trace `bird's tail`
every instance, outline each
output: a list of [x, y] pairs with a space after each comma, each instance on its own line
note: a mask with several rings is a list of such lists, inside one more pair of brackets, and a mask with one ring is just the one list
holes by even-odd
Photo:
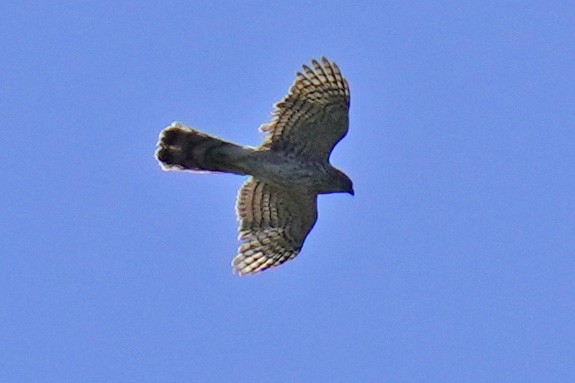
[[239, 174], [245, 174], [242, 165], [242, 159], [251, 153], [254, 149], [237, 145], [203, 133], [188, 127], [178, 122], [174, 122], [160, 133], [156, 155], [157, 159], [164, 170], [180, 170], [225, 172]]

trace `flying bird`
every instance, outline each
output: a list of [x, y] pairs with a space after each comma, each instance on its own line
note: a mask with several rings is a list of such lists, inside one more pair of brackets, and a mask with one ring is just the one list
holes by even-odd
[[317, 220], [317, 198], [318, 194], [341, 193], [354, 194], [352, 182], [348, 176], [330, 164], [329, 158], [334, 146], [347, 134], [349, 122], [350, 93], [348, 83], [335, 63], [323, 57], [304, 66], [298, 73], [286, 96], [274, 106], [271, 121], [260, 126], [260, 131], [267, 133], [263, 142], [259, 147], [242, 146], [211, 136], [176, 121], [161, 131], [155, 155], [163, 170], [179, 170], [229, 173], [250, 176], [239, 189], [236, 202], [236, 211], [239, 223], [239, 239], [242, 243], [232, 261], [234, 272], [241, 275], [257, 273], [279, 265], [297, 256], [301, 250], [305, 239]]

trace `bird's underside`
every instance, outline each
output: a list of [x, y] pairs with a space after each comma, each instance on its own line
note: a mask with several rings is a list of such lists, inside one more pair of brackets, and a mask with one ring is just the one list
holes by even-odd
[[294, 258], [300, 251], [307, 235], [317, 220], [317, 194], [340, 192], [353, 193], [351, 180], [342, 172], [332, 167], [329, 162], [329, 156], [333, 148], [345, 135], [348, 129], [349, 87], [336, 64], [323, 57], [320, 61], [312, 60], [310, 67], [304, 65], [284, 98], [275, 105], [272, 120], [259, 128], [266, 134], [263, 144], [256, 148], [238, 145], [206, 134], [175, 122], [160, 133], [156, 157], [164, 170], [185, 170], [203, 172], [223, 172], [250, 176], [239, 190], [236, 203], [236, 210], [239, 222], [239, 238], [242, 242], [232, 263], [235, 272], [241, 275], [260, 272]]

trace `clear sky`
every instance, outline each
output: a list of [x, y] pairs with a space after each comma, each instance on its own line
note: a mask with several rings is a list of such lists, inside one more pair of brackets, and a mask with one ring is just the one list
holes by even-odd
[[[66, 2], [14, 1], [0, 5], [0, 172], [0, 382], [573, 382], [575, 378], [575, 8], [572, 1], [467, 1], [401, 2], [365, 1], [200, 2], [104, 1]], [[243, 177], [163, 172], [153, 157], [159, 130], [176, 120], [238, 143], [257, 145], [263, 138], [256, 128], [269, 119], [273, 104], [284, 95], [301, 65], [323, 55], [337, 62], [351, 86], [350, 134], [336, 147], [331, 160], [353, 178], [356, 194], [320, 196], [318, 222], [296, 260], [251, 278], [232, 275], [230, 262], [237, 248], [234, 200]]]

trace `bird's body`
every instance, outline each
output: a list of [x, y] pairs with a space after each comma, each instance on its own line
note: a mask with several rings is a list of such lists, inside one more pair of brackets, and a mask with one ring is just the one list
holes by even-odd
[[348, 127], [349, 91], [347, 83], [334, 63], [324, 58], [320, 62], [312, 60], [313, 70], [305, 65], [303, 74], [299, 73], [287, 96], [275, 106], [274, 117], [271, 122], [259, 128], [269, 134], [262, 145], [256, 148], [234, 144], [206, 134], [176, 122], [164, 129], [160, 135], [156, 157], [164, 170], [182, 170], [220, 172], [251, 176], [244, 184], [238, 194], [236, 209], [240, 223], [240, 238], [243, 242], [233, 263], [235, 271], [240, 274], [255, 273], [280, 264], [298, 254], [307, 235], [317, 219], [317, 195], [338, 192], [353, 193], [351, 180], [342, 172], [329, 164], [329, 155], [334, 146], [346, 134]]
[[215, 137], [210, 136], [186, 126], [178, 122], [174, 122], [163, 131], [163, 136], [160, 142], [168, 149], [158, 152], [158, 158], [167, 170], [180, 170], [221, 172], [242, 175], [250, 175], [259, 180], [278, 187], [296, 188], [311, 193], [324, 194], [338, 191], [336, 187], [330, 188], [333, 168], [328, 162], [275, 150], [260, 150], [227, 142]]

